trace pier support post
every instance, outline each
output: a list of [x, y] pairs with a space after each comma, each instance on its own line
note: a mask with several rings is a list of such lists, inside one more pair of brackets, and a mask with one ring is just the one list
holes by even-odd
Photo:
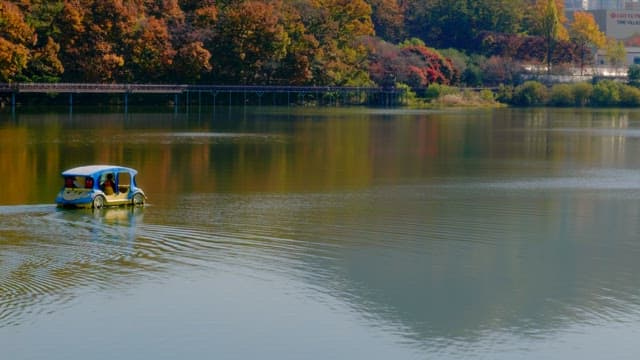
[[258, 98], [258, 106], [261, 107], [262, 105], [262, 97], [264, 94], [264, 92], [259, 91], [257, 92], [256, 93], [256, 94]]
[[14, 90], [11, 95], [11, 101], [12, 117], [15, 118], [16, 106], [16, 94]]
[[174, 96], [174, 116], [176, 116], [177, 118], [178, 108], [178, 93], [175, 93]]
[[190, 96], [190, 92], [187, 88], [186, 93], [186, 98], [185, 103], [186, 109], [186, 113], [189, 114], [189, 110]]

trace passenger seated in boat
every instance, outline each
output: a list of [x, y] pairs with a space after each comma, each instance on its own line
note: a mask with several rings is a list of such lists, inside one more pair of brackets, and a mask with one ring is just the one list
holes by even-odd
[[113, 180], [113, 174], [107, 174], [107, 179], [103, 182], [102, 187], [103, 192], [107, 195], [114, 195], [115, 191], [113, 190], [116, 188], [115, 184]]

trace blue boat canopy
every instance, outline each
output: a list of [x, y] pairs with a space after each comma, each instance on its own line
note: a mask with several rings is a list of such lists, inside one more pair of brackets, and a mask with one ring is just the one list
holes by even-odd
[[62, 176], [89, 176], [98, 173], [106, 172], [110, 171], [117, 172], [128, 172], [135, 176], [138, 172], [134, 169], [120, 166], [108, 165], [91, 165], [89, 166], [83, 166], [70, 169], [66, 170], [62, 173]]

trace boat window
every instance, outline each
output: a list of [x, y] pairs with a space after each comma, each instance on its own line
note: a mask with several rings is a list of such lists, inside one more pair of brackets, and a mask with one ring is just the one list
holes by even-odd
[[64, 179], [64, 186], [67, 188], [74, 188], [76, 187], [75, 182], [75, 177], [73, 176], [65, 176]]
[[92, 188], [93, 186], [93, 180], [91, 177], [79, 176], [65, 176], [64, 179], [64, 187], [67, 188]]
[[118, 185], [119, 191], [124, 193], [128, 191], [130, 187], [131, 181], [131, 177], [129, 173], [125, 172], [122, 172], [118, 174]]

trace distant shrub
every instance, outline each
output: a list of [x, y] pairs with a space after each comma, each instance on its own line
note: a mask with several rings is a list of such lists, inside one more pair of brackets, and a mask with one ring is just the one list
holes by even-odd
[[496, 100], [495, 97], [494, 93], [490, 90], [486, 89], [484, 89], [480, 91], [479, 96], [483, 101], [489, 102], [493, 102]]
[[499, 86], [495, 96], [495, 99], [500, 102], [505, 104], [509, 104], [512, 103], [513, 95], [514, 91], [514, 87], [512, 86], [505, 85], [501, 84]]
[[632, 86], [627, 85], [623, 85], [620, 89], [620, 104], [624, 106], [628, 106], [633, 107], [640, 106], [640, 89]]
[[547, 90], [545, 86], [541, 83], [536, 81], [527, 81], [521, 85], [517, 86], [514, 90], [512, 101], [513, 105], [524, 106], [533, 106], [542, 105], [545, 103], [547, 96]]
[[402, 83], [396, 83], [395, 86], [399, 90], [405, 93], [402, 99], [403, 105], [410, 106], [416, 106], [421, 105], [425, 102], [422, 99], [418, 98], [417, 94], [413, 91], [409, 85]]
[[593, 92], [593, 86], [590, 84], [585, 82], [573, 84], [574, 105], [579, 106], [585, 106], [588, 104]]
[[603, 80], [594, 85], [592, 94], [591, 99], [591, 104], [595, 106], [615, 106], [620, 104], [621, 100], [620, 91], [622, 84], [620, 84], [610, 80]]
[[435, 99], [449, 95], [456, 95], [461, 92], [457, 88], [445, 85], [434, 83], [429, 85], [425, 92], [425, 98], [429, 100]]
[[550, 97], [549, 101], [551, 105], [557, 106], [561, 106], [566, 107], [575, 105], [575, 98], [573, 90], [573, 86], [568, 84], [557, 84], [552, 87], [550, 93]]

